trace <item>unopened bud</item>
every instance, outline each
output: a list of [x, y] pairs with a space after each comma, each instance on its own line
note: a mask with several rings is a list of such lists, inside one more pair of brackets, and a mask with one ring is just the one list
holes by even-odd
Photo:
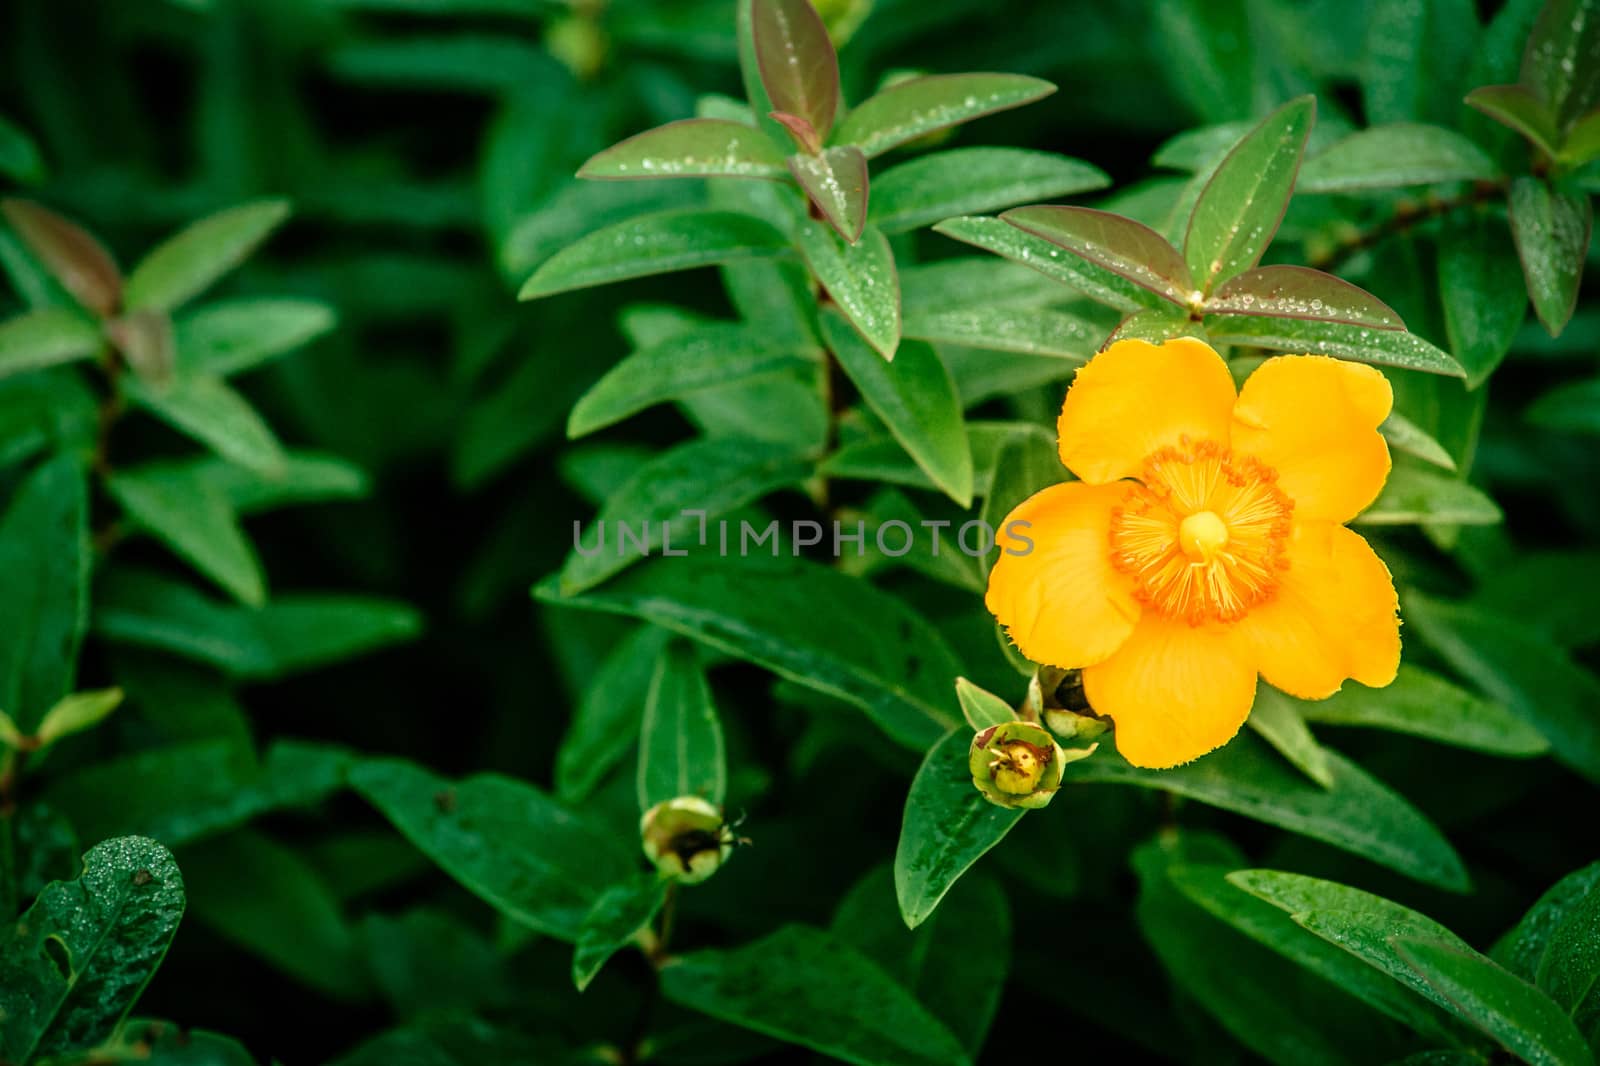
[[709, 878], [729, 856], [735, 843], [733, 831], [727, 824], [719, 807], [700, 797], [684, 796], [659, 803], [647, 810], [641, 820], [642, 847], [647, 857], [661, 875], [681, 883], [694, 884]]
[[986, 798], [997, 805], [1008, 807], [1037, 808], [1047, 804], [1060, 784], [1063, 766], [1068, 759], [1053, 737], [1043, 728], [1031, 722], [1016, 721], [993, 726], [976, 734], [969, 754], [969, 768], [975, 785]]
[[1111, 721], [1094, 713], [1085, 694], [1080, 670], [1065, 670], [1053, 667], [1042, 666], [1030, 686], [1028, 701], [1045, 725], [1061, 740], [1089, 740], [1099, 737], [1111, 728]]

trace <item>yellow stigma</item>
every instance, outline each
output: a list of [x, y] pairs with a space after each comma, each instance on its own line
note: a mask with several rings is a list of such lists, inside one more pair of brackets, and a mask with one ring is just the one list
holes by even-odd
[[1229, 536], [1227, 526], [1214, 511], [1206, 510], [1191, 514], [1182, 519], [1179, 528], [1179, 540], [1185, 554], [1192, 560], [1209, 563], [1213, 561], [1219, 552], [1228, 542]]
[[1277, 485], [1277, 472], [1251, 457], [1236, 456], [1217, 442], [1191, 442], [1186, 439], [1178, 446], [1165, 447], [1151, 454], [1121, 504], [1113, 509], [1110, 530], [1111, 563], [1134, 579], [1134, 596], [1149, 610], [1196, 626], [1209, 622], [1234, 622], [1276, 593], [1282, 570], [1288, 566], [1285, 552], [1293, 504]]

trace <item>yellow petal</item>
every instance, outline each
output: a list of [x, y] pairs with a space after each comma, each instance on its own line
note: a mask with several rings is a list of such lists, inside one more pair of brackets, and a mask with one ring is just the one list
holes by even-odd
[[1065, 465], [1086, 482], [1100, 484], [1135, 475], [1148, 455], [1187, 436], [1194, 442], [1211, 441], [1227, 446], [1230, 414], [1236, 393], [1226, 364], [1210, 346], [1191, 338], [1175, 338], [1157, 346], [1142, 340], [1127, 339], [1114, 343], [1079, 370], [1065, 400], [1058, 424], [1060, 457]]
[[1246, 720], [1254, 700], [1257, 672], [1252, 647], [1239, 636], [1238, 627], [1211, 624], [1195, 627], [1147, 611], [1127, 641], [1110, 660], [1082, 671], [1085, 695], [1094, 711], [1115, 719], [1114, 741], [1121, 755], [1137, 767], [1166, 768], [1194, 760], [1230, 740]]
[[1289, 566], [1273, 599], [1254, 608], [1238, 626], [1253, 644], [1263, 677], [1274, 686], [1300, 698], [1321, 699], [1333, 694], [1347, 678], [1375, 688], [1389, 684], [1396, 675], [1401, 652], [1397, 596], [1388, 568], [1361, 536], [1337, 524], [1296, 522], [1286, 553]]
[[1278, 472], [1280, 488], [1294, 501], [1296, 518], [1346, 522], [1375, 500], [1389, 473], [1390, 459], [1387, 444], [1377, 430], [1392, 408], [1392, 392], [1388, 380], [1374, 367], [1325, 356], [1279, 356], [1265, 361], [1245, 382], [1234, 409], [1232, 436], [1234, 452], [1255, 456]]
[[1111, 566], [1109, 544], [1110, 511], [1125, 495], [1126, 485], [1091, 486], [1077, 481], [1045, 488], [1015, 508], [996, 532], [1000, 552], [989, 579], [986, 604], [1024, 655], [1035, 662], [1070, 669], [1099, 662], [1113, 654], [1130, 633], [1140, 614], [1129, 578]]

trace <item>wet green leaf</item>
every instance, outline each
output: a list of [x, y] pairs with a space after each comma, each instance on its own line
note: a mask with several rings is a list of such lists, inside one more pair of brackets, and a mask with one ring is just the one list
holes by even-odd
[[1471, 141], [1454, 131], [1437, 126], [1404, 122], [1377, 126], [1353, 134], [1306, 160], [1296, 186], [1304, 193], [1340, 193], [1371, 189], [1381, 189], [1459, 181], [1492, 181], [1499, 175], [1493, 161]]
[[1486, 380], [1507, 354], [1523, 320], [1527, 303], [1515, 246], [1507, 227], [1498, 217], [1484, 212], [1451, 215], [1442, 222], [1438, 253], [1438, 279], [1451, 351], [1467, 372], [1467, 386], [1475, 388]]
[[368, 759], [350, 771], [351, 786], [388, 818], [403, 835], [463, 886], [507, 916], [531, 928], [569, 942], [575, 941], [591, 908], [608, 887], [634, 872], [636, 861], [624, 841], [564, 807], [531, 785], [495, 774], [478, 774], [453, 783], [402, 759]]
[[958, 879], [1005, 836], [1025, 812], [1019, 808], [1004, 808], [988, 802], [975, 786], [967, 763], [973, 735], [967, 728], [957, 728], [930, 749], [914, 779], [907, 799], [895, 861], [895, 887], [902, 919], [913, 930], [929, 918]]
[[1545, 753], [1549, 745], [1538, 731], [1498, 703], [1481, 698], [1420, 667], [1403, 662], [1393, 683], [1377, 690], [1351, 681], [1326, 700], [1294, 700], [1300, 714], [1310, 722], [1374, 728], [1414, 735], [1445, 744], [1507, 756], [1526, 757]]
[[1076, 207], [1045, 206], [1017, 208], [1001, 215], [1004, 221], [1060, 247], [1176, 305], [1189, 307], [1195, 287], [1182, 256], [1159, 234], [1138, 222], [1109, 212]]
[[997, 112], [1031, 103], [1055, 92], [1055, 86], [1041, 79], [1013, 74], [974, 73], [925, 76], [894, 84], [869, 97], [846, 114], [832, 136], [833, 143], [857, 145], [870, 158], [929, 133]]
[[1587, 195], [1559, 190], [1539, 178], [1521, 177], [1513, 182], [1510, 195], [1511, 227], [1527, 284], [1527, 290], [1540, 321], [1553, 337], [1560, 334], [1573, 314], [1590, 238], [1593, 216], [1591, 199]]
[[[778, 554], [776, 521], [765, 543], [756, 543], [744, 535], [767, 532], [740, 527], [739, 551], [723, 558], [662, 559], [628, 571], [606, 585], [575, 597], [561, 597], [549, 581], [535, 588], [536, 595], [549, 602], [633, 615], [766, 667], [784, 677], [862, 708], [894, 739], [909, 747], [924, 748], [957, 723], [948, 694], [961, 666], [937, 630], [908, 605], [863, 581], [799, 559], [761, 559], [769, 543], [773, 557]], [[815, 531], [818, 543], [825, 535], [819, 524]]]
[[566, 291], [651, 275], [783, 253], [790, 244], [778, 230], [758, 219], [734, 212], [704, 209], [686, 209], [645, 215], [589, 232], [544, 261], [522, 287], [518, 299], [530, 300]]
[[1111, 179], [1095, 166], [1072, 158], [1021, 149], [978, 147], [953, 149], [928, 155], [897, 165], [873, 179], [869, 219], [878, 229], [890, 234], [919, 228], [948, 218], [1003, 209], [1019, 203], [1060, 198], [1109, 186]]
[[797, 236], [806, 263], [832, 300], [866, 341], [886, 360], [894, 358], [901, 337], [900, 296], [894, 258], [886, 238], [875, 229], [867, 228], [858, 243], [849, 244], [824, 223], [808, 220], [801, 223]]
[[1208, 294], [1220, 282], [1255, 266], [1276, 232], [1289, 201], [1316, 110], [1313, 96], [1297, 98], [1275, 111], [1247, 134], [1224, 158], [1200, 194], [1191, 213], [1183, 253], [1197, 287]]
[[887, 362], [866, 346], [838, 315], [825, 313], [822, 322], [825, 337], [840, 364], [867, 403], [930, 478], [961, 507], [969, 507], [973, 493], [974, 468], [959, 398], [952, 380], [933, 346], [919, 341], [903, 342], [893, 362]]
[[967, 1053], [955, 1036], [884, 972], [846, 944], [809, 927], [791, 925], [742, 948], [693, 952], [677, 959], [661, 971], [662, 989], [668, 1000], [726, 1021], [783, 1039], [860, 1066], [871, 1066], [889, 1060], [909, 1066], [968, 1063]]
[[1222, 315], [1207, 319], [1206, 330], [1214, 342], [1306, 354], [1322, 354], [1351, 360], [1457, 377], [1464, 377], [1464, 371], [1450, 355], [1414, 334], [1394, 329], [1378, 329], [1335, 322], [1245, 315]]
[[140, 996], [168, 950], [186, 905], [183, 879], [170, 852], [154, 840], [124, 837], [103, 842], [85, 854], [83, 872], [77, 879], [48, 885], [0, 947], [0, 983], [7, 991], [7, 1008], [0, 1020], [0, 1051], [8, 1060], [25, 1063], [37, 1057], [53, 1057], [91, 1046], [109, 1037]]
[[725, 514], [783, 488], [798, 485], [811, 473], [811, 463], [788, 445], [732, 438], [701, 438], [673, 447], [643, 464], [608, 499], [595, 520], [576, 538], [560, 574], [563, 593], [575, 594], [600, 583], [651, 554], [670, 556], [717, 550], [714, 522]]
[[727, 772], [722, 731], [706, 678], [693, 647], [681, 642], [669, 643], [657, 658], [647, 690], [641, 729], [637, 787], [641, 813], [663, 802], [686, 796], [698, 797], [720, 807], [726, 794]]
[[810, 126], [819, 142], [828, 139], [840, 102], [838, 59], [823, 22], [808, 0], [751, 0], [751, 31], [760, 78], [773, 108], [801, 118]]
[[840, 146], [826, 149], [816, 155], [802, 153], [789, 156], [788, 169], [824, 218], [840, 237], [853, 244], [861, 238], [868, 212], [868, 170], [866, 157], [854, 146]]
[[1134, 311], [1153, 305], [1169, 306], [1165, 300], [1105, 268], [1081, 259], [1043, 239], [993, 218], [960, 217], [945, 220], [934, 227], [935, 232], [986, 250], [1031, 268], [1091, 298], [1123, 311]]
[[578, 177], [594, 179], [643, 179], [714, 176], [778, 179], [786, 173], [784, 156], [762, 131], [738, 122], [708, 118], [679, 120], [635, 135], [590, 158], [578, 172]]
[[1365, 290], [1332, 275], [1305, 267], [1279, 265], [1258, 268], [1236, 275], [1223, 282], [1205, 302], [1202, 309], [1205, 314], [1248, 315], [1337, 323], [1379, 330], [1404, 330], [1405, 326], [1399, 315], [1385, 303]]

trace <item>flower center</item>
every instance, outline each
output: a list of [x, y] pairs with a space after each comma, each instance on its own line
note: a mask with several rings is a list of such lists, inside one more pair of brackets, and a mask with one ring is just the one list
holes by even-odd
[[1035, 790], [1043, 776], [1050, 755], [1043, 750], [1020, 739], [1002, 745], [995, 761], [991, 764], [995, 786], [1003, 792], [1014, 795], [1027, 795]]
[[1280, 572], [1288, 566], [1285, 550], [1293, 504], [1276, 484], [1277, 472], [1252, 457], [1237, 457], [1216, 442], [1193, 443], [1185, 439], [1176, 447], [1164, 447], [1148, 457], [1139, 476], [1142, 484], [1131, 484], [1124, 502], [1112, 511], [1110, 536], [1112, 564], [1134, 578], [1136, 599], [1164, 616], [1199, 625], [1209, 621], [1236, 622], [1252, 607], [1270, 598], [1278, 588]]

